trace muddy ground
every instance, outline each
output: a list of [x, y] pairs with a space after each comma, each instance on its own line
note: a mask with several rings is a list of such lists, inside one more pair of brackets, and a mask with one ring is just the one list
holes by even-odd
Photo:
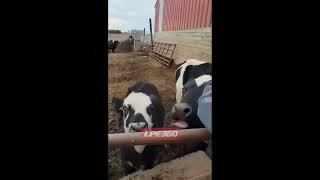
[[[113, 96], [124, 97], [128, 87], [132, 85], [139, 80], [144, 80], [153, 83], [158, 89], [162, 99], [162, 102], [165, 108], [166, 112], [170, 111], [175, 101], [175, 68], [166, 68], [152, 58], [140, 53], [109, 53], [108, 64], [108, 132], [114, 134], [117, 123], [117, 115], [111, 105], [111, 100]], [[123, 176], [119, 154], [119, 148], [109, 149], [108, 156], [108, 165], [109, 179], [113, 180], [118, 179]], [[172, 145], [163, 151], [159, 157], [159, 162], [167, 162], [183, 155], [182, 149], [181, 145]], [[165, 121], [165, 126], [169, 123]]]

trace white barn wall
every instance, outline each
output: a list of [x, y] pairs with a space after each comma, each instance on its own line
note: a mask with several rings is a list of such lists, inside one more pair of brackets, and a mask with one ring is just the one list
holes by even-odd
[[173, 57], [175, 64], [179, 64], [190, 58], [197, 59], [211, 63], [212, 63], [212, 32], [211, 28], [204, 28], [200, 29], [196, 29], [179, 31], [173, 31], [155, 32], [155, 42], [161, 42], [177, 44]]
[[108, 40], [117, 40], [121, 42], [127, 40], [128, 38], [128, 34], [120, 34], [108, 33]]

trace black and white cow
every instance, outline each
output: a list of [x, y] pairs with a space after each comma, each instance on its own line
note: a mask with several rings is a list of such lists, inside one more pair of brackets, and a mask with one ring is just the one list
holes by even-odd
[[112, 40], [108, 41], [108, 50], [111, 49], [114, 54], [116, 47], [117, 49], [118, 44], [120, 44], [120, 42], [116, 40]]
[[134, 44], [134, 38], [131, 34], [128, 39], [129, 39], [130, 44]]
[[[203, 75], [210, 75], [211, 77], [212, 73], [211, 64], [206, 62], [194, 59], [190, 59], [179, 65], [181, 66], [179, 66], [177, 69], [175, 75], [176, 73], [176, 101], [177, 103], [181, 102], [184, 84], [185, 85], [189, 79], [195, 79]], [[201, 79], [197, 80], [200, 81], [200, 80]]]
[[[172, 126], [184, 129], [198, 128], [205, 128], [197, 115], [198, 104], [198, 100], [202, 94], [204, 90], [206, 84], [212, 80], [212, 71], [211, 64], [201, 61], [194, 59], [189, 59], [181, 65], [176, 71], [176, 103], [173, 107], [168, 117], [172, 119]], [[199, 150], [205, 150], [207, 144], [201, 143], [193, 147], [194, 151]]]
[[[125, 98], [123, 99], [115, 97], [112, 99], [112, 103], [120, 115], [118, 125], [118, 133], [125, 133], [136, 132], [145, 128], [158, 128], [163, 126], [163, 122], [165, 114], [164, 108], [161, 101], [161, 98], [157, 89], [154, 85], [144, 81], [139, 81], [132, 86], [128, 88], [127, 94]], [[133, 146], [124, 147], [120, 148], [122, 161], [125, 171], [126, 175], [134, 172], [140, 170], [149, 169], [153, 167], [160, 146], [142, 145], [137, 145], [132, 147]]]

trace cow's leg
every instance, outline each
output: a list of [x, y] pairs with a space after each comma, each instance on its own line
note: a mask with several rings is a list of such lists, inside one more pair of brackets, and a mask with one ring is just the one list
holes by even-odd
[[127, 175], [128, 175], [135, 172], [135, 169], [132, 162], [130, 161], [125, 161], [123, 165], [124, 170], [124, 174]]
[[115, 51], [115, 49], [112, 49], [113, 54]]

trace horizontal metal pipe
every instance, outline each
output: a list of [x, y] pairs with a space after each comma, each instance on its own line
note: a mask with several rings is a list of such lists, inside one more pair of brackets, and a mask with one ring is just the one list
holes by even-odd
[[108, 134], [108, 143], [110, 147], [132, 146], [133, 145], [150, 145], [171, 144], [175, 144], [192, 143], [204, 141], [209, 139], [209, 133], [207, 129], [205, 128], [199, 128], [197, 129], [172, 130], [154, 131], [150, 131], [130, 133], [128, 133]]

